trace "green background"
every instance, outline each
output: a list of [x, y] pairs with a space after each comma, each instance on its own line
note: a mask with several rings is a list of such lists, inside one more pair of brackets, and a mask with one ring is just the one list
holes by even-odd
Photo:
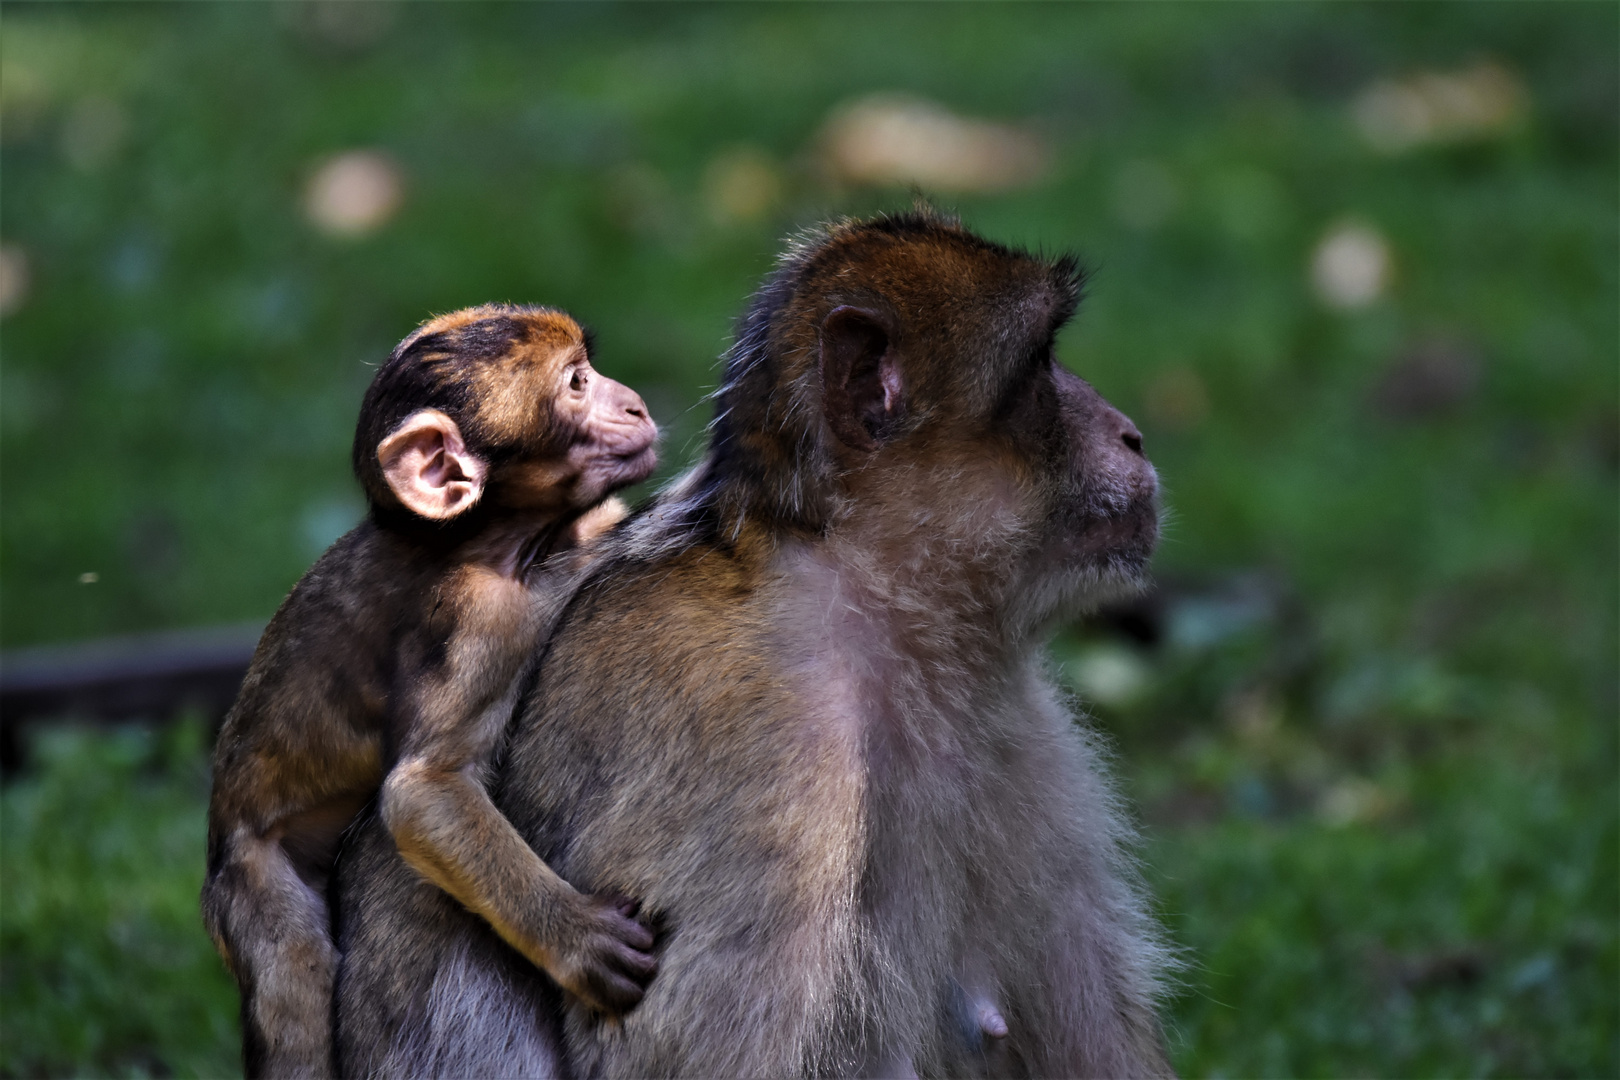
[[[6, 6], [0, 26], [0, 241], [26, 260], [28, 286], [0, 328], [0, 641], [6, 647], [265, 618], [315, 555], [360, 514], [346, 449], [370, 366], [426, 314], [491, 299], [558, 304], [596, 328], [601, 368], [641, 390], [667, 433], [665, 476], [696, 451], [731, 322], [791, 231], [831, 216], [908, 205], [906, 188], [833, 184], [818, 163], [818, 133], [837, 106], [874, 92], [901, 92], [1036, 132], [1051, 152], [1044, 178], [1002, 194], [929, 192], [991, 238], [1081, 253], [1096, 273], [1060, 356], [1140, 423], [1172, 508], [1157, 571], [1172, 587], [1165, 640], [1147, 649], [1083, 626], [1060, 636], [1053, 655], [1117, 748], [1117, 772], [1143, 823], [1142, 859], [1164, 923], [1187, 961], [1167, 999], [1173, 1057], [1186, 1075], [1613, 1075], [1620, 1072], [1617, 571], [1618, 14], [1613, 4], [1369, 5], [337, 5]], [[220, 1075], [235, 1068], [235, 996], [195, 917], [206, 789], [204, 731], [187, 719], [112, 735], [61, 727], [36, 741], [29, 771], [5, 784], [0, 828], [0, 1070], [9, 1075]], [[1378, 80], [1466, 71], [1496, 63], [1524, 88], [1522, 116], [1482, 135], [1381, 154], [1357, 132], [1353, 102]], [[396, 217], [360, 239], [324, 235], [303, 214], [304, 185], [328, 155], [371, 147], [398, 163], [406, 197]], [[1348, 220], [1385, 238], [1394, 272], [1379, 300], [1341, 311], [1314, 295], [1308, 268], [1319, 240]], [[728, 213], [715, 178], [740, 159], [774, 180], [775, 198]]]

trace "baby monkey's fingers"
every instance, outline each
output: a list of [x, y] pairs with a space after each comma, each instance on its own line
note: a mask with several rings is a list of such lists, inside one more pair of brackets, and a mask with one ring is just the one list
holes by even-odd
[[638, 919], [639, 902], [623, 899], [617, 899], [611, 902], [615, 911], [620, 917], [618, 937], [634, 948], [643, 952], [651, 949], [655, 939], [651, 929]]
[[571, 989], [592, 1008], [611, 1016], [628, 1012], [641, 1002], [647, 985], [656, 973], [658, 963], [650, 955], [633, 950], [621, 943], [603, 939], [601, 943], [604, 947], [586, 960], [582, 967], [579, 980]]
[[574, 978], [564, 984], [591, 1007], [610, 1015], [626, 1012], [639, 1003], [657, 970], [657, 961], [649, 952], [655, 941], [652, 931], [636, 919], [637, 905], [620, 897], [593, 900], [591, 905], [592, 925], [581, 944]]
[[610, 962], [622, 973], [645, 987], [657, 973], [658, 965], [656, 958], [646, 952], [635, 949], [621, 942], [613, 948]]

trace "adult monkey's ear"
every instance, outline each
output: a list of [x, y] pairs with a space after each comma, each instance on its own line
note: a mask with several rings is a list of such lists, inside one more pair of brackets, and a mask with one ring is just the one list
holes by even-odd
[[886, 439], [904, 413], [903, 381], [893, 345], [890, 319], [876, 311], [850, 306], [839, 306], [827, 315], [820, 330], [820, 364], [823, 388], [823, 406], [828, 425], [839, 440], [855, 450], [874, 451]]
[[410, 415], [379, 443], [377, 454], [384, 478], [392, 492], [408, 510], [427, 519], [441, 521], [457, 516], [475, 504], [483, 492], [487, 464], [468, 450], [455, 421], [440, 410], [422, 409]]

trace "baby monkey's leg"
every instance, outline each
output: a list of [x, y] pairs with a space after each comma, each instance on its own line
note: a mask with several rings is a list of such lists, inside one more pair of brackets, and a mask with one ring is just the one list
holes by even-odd
[[545, 603], [515, 583], [483, 580], [469, 567], [451, 585], [463, 602], [455, 604], [458, 619], [441, 673], [425, 679], [410, 697], [400, 760], [383, 784], [382, 814], [406, 862], [489, 923], [504, 940], [591, 1007], [613, 1015], [637, 1005], [656, 970], [652, 933], [635, 918], [635, 906], [622, 897], [591, 897], [576, 891], [541, 859], [491, 801], [483, 785], [483, 769], [515, 705], [519, 677], [545, 615]]
[[249, 1077], [328, 1077], [333, 1075], [331, 1036], [331, 1002], [338, 957], [331, 938], [329, 913], [324, 898], [299, 875], [281, 842], [278, 829], [262, 836], [244, 825], [227, 838], [224, 862], [206, 884], [204, 903], [210, 930], [226, 955], [241, 987], [245, 1067]]

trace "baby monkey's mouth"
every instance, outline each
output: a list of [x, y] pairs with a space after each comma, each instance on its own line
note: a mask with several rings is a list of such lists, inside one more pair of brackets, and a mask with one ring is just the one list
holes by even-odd
[[646, 479], [656, 468], [658, 461], [657, 451], [660, 432], [655, 428], [636, 446], [630, 446], [614, 453], [614, 467], [624, 484], [634, 484]]

